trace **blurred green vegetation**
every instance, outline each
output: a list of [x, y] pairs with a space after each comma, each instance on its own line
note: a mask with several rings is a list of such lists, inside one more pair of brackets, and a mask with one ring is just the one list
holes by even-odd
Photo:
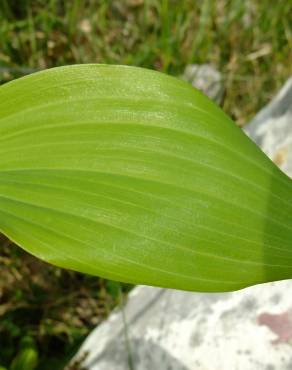
[[2, 80], [13, 78], [19, 68], [20, 73], [32, 70], [76, 63], [115, 63], [142, 66], [159, 70], [176, 75], [181, 74], [186, 64], [193, 63], [211, 63], [223, 73], [226, 89], [224, 108], [235, 120], [242, 124], [264, 105], [279, 88], [291, 72], [292, 56], [292, 2], [285, 0], [272, 1], [266, 0], [126, 0], [73, 0], [69, 1], [53, 0], [0, 0], [0, 67], [16, 68], [11, 72], [2, 73]]
[[[0, 0], [0, 84], [36, 70], [67, 64], [82, 63], [111, 63], [135, 65], [160, 70], [173, 75], [180, 75], [188, 63], [209, 63], [222, 72], [226, 91], [222, 108], [242, 125], [267, 103], [291, 73], [292, 57], [292, 2], [285, 0], [272, 1], [264, 0], [160, 0], [73, 0], [69, 1], [53, 0]], [[119, 284], [62, 270], [42, 263], [3, 238], [0, 241], [0, 364], [7, 367], [13, 362], [12, 369], [23, 354], [23, 338], [31, 338], [34, 347], [29, 352], [32, 359], [38, 358], [37, 370], [61, 369], [90, 329], [100, 322], [121, 299], [121, 288]], [[128, 291], [128, 286], [122, 286], [122, 291]]]
[[[66, 363], [76, 350], [89, 331], [108, 315], [115, 306], [121, 303], [123, 293], [128, 291], [130, 286], [113, 282], [60, 269], [42, 262], [22, 250], [3, 237], [0, 237], [0, 366], [7, 366], [12, 363], [11, 370], [31, 370], [35, 369], [18, 365], [29, 357], [31, 361], [38, 356], [38, 365], [37, 369], [42, 370], [63, 369]], [[30, 342], [29, 351], [27, 349], [27, 342]], [[24, 351], [23, 343], [26, 343], [26, 347]]]

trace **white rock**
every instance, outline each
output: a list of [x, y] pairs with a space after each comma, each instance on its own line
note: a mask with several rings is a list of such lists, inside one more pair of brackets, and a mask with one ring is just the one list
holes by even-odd
[[292, 76], [290, 78], [272, 102], [259, 112], [251, 122], [246, 126], [245, 131], [280, 168], [290, 176], [292, 177]]
[[208, 96], [210, 98], [219, 104], [221, 103], [224, 93], [224, 86], [222, 80], [222, 76], [220, 72], [215, 69], [215, 68], [208, 64], [198, 65], [200, 64], [191, 64], [186, 66], [182, 79], [188, 82]]

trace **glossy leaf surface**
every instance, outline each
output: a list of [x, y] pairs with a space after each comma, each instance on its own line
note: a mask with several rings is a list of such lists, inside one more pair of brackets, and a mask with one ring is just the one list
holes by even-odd
[[292, 183], [235, 125], [226, 115], [207, 98], [184, 82], [153, 71], [130, 67], [97, 65], [83, 65], [57, 68], [31, 75], [0, 86], [0, 230], [24, 249], [44, 260], [62, 267], [127, 282], [199, 291], [229, 291], [262, 282], [292, 277]]

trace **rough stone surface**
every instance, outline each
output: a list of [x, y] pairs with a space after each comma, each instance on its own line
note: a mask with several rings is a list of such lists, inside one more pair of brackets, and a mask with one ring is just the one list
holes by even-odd
[[272, 102], [259, 112], [251, 122], [247, 126], [245, 131], [279, 167], [291, 177], [292, 177], [292, 77], [290, 77], [276, 97], [272, 101]]
[[[117, 310], [102, 324], [91, 333], [82, 346], [75, 359], [85, 358], [84, 365], [89, 370], [214, 370], [222, 369], [227, 370], [292, 370], [292, 281], [287, 281], [259, 285], [236, 292], [220, 294], [212, 294], [194, 293], [141, 286], [136, 287], [129, 296], [128, 302], [123, 310]], [[255, 142], [288, 174], [292, 175], [292, 77], [272, 102], [257, 115], [245, 129]]]
[[222, 80], [222, 76], [220, 72], [210, 65], [206, 64], [201, 65], [195, 64], [191, 64], [186, 66], [182, 79], [188, 82], [208, 96], [213, 100], [219, 104], [220, 104], [223, 98], [224, 92], [224, 86]]

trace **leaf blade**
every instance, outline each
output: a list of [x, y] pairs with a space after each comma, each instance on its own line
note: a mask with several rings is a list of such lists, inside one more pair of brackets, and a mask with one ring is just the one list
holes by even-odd
[[88, 65], [57, 68], [26, 77], [0, 87], [0, 229], [18, 244], [43, 259], [59, 266], [127, 282], [203, 291], [222, 291], [236, 289], [256, 283], [290, 276], [292, 253], [290, 247], [292, 226], [291, 217], [287, 220], [292, 205], [285, 200], [291, 195], [291, 183], [229, 119], [224, 113], [204, 96], [183, 82], [156, 72], [136, 68], [116, 66]]

